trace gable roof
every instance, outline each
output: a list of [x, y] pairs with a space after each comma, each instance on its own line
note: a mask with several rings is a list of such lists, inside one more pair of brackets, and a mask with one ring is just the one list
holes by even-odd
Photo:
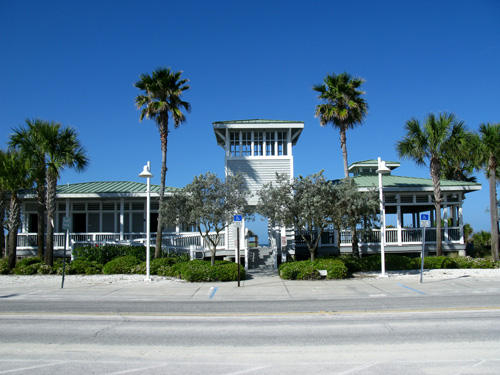
[[[433, 191], [433, 184], [432, 179], [425, 178], [409, 177], [390, 175], [383, 175], [383, 187], [384, 191], [392, 191], [396, 192], [405, 191]], [[466, 192], [481, 190], [481, 184], [477, 183], [459, 181], [449, 180], [441, 180], [441, 191], [461, 191]], [[352, 177], [356, 183], [361, 189], [378, 188], [378, 174], [373, 173]]]
[[[135, 197], [133, 196], [141, 197], [146, 196], [147, 183], [124, 181], [93, 181], [95, 182], [73, 183], [75, 184], [58, 185], [56, 191], [56, 196], [59, 198], [96, 197]], [[155, 185], [151, 184], [150, 188], [152, 196], [158, 196], [160, 191], [160, 185]], [[35, 189], [30, 189], [19, 195], [26, 197], [36, 195]], [[165, 187], [165, 194], [170, 194], [180, 189], [179, 188], [169, 187]]]

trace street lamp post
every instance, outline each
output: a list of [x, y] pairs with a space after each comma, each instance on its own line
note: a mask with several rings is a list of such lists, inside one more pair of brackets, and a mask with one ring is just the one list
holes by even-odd
[[146, 223], [146, 276], [145, 281], [151, 281], [150, 276], [150, 180], [153, 176], [150, 171], [151, 169], [149, 160], [145, 166], [144, 166], [143, 170], [138, 177], [147, 178], [147, 187], [146, 191], [147, 195]]
[[381, 276], [385, 277], [385, 232], [385, 225], [386, 227], [385, 218], [385, 209], [383, 193], [383, 184], [382, 175], [390, 172], [390, 169], [386, 165], [385, 161], [381, 161], [381, 157], [378, 157], [378, 167], [377, 172], [379, 176], [379, 185], [380, 207], [380, 218], [381, 223], [380, 228], [380, 233], [381, 239], [380, 237], [381, 251]]

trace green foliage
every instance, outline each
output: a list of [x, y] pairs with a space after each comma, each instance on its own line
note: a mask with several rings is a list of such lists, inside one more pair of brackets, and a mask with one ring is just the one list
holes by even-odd
[[[32, 275], [37, 274], [40, 268], [45, 265], [43, 259], [36, 257], [31, 257], [29, 258], [25, 258], [18, 262], [12, 272], [17, 275]], [[49, 271], [45, 267], [42, 271], [42, 273], [50, 273], [51, 270], [49, 266]]]
[[[210, 245], [212, 264], [215, 264], [216, 251], [221, 239], [221, 232], [233, 222], [234, 213], [243, 213], [248, 219], [250, 215], [247, 199], [251, 194], [246, 184], [244, 177], [240, 174], [229, 176], [223, 181], [213, 173], [209, 172], [195, 177], [192, 182], [163, 202], [160, 208], [160, 217], [164, 226], [175, 224], [179, 225], [187, 223], [194, 224], [206, 242]], [[216, 235], [209, 235], [210, 232], [216, 232]]]
[[[143, 246], [134, 246], [112, 245], [104, 245], [102, 246], [91, 246], [79, 247], [74, 250], [74, 255], [76, 259], [84, 259], [90, 261], [94, 261], [101, 264], [105, 264], [118, 257], [128, 256], [129, 255], [134, 257], [141, 261], [146, 261], [146, 248]], [[151, 252], [152, 255], [155, 252]]]
[[308, 260], [295, 262], [289, 262], [281, 264], [279, 268], [279, 274], [283, 279], [300, 280], [311, 280], [320, 279], [321, 277], [319, 270], [326, 270], [327, 272], [326, 278], [331, 279], [342, 279], [347, 277], [348, 273], [348, 269], [340, 259], [319, 259], [312, 262]]
[[104, 274], [128, 274], [132, 273], [135, 268], [141, 261], [135, 257], [131, 255], [126, 256], [118, 257], [109, 262], [105, 264], [102, 270]]
[[[165, 266], [159, 267], [158, 271], [158, 275], [169, 276], [183, 279], [187, 281], [194, 282], [227, 281], [237, 281], [237, 276], [238, 268], [237, 263], [225, 261], [216, 261], [213, 267], [210, 262], [202, 260], [194, 260], [188, 262], [176, 263], [169, 267]], [[240, 265], [240, 278], [245, 279], [245, 271], [244, 267]]]
[[331, 259], [320, 259], [316, 260], [313, 264], [318, 270], [326, 270], [327, 272], [326, 279], [345, 279], [348, 275], [348, 269], [346, 265], [342, 261], [338, 259], [333, 258]]
[[[424, 268], [429, 269], [448, 269], [459, 268], [459, 266], [455, 260], [447, 257], [445, 256], [433, 256], [431, 257], [425, 257], [424, 260]], [[416, 258], [415, 261], [418, 261], [418, 264], [420, 264], [421, 260]]]
[[70, 263], [66, 265], [66, 274], [84, 274], [88, 275], [101, 274], [103, 269], [103, 265], [95, 261], [91, 261], [86, 259], [76, 259]]
[[3, 275], [11, 273], [8, 267], [8, 262], [6, 258], [2, 258], [4, 259], [0, 259], [0, 274]]
[[[150, 275], [157, 275], [161, 268], [166, 268], [170, 267], [178, 261], [179, 257], [169, 257], [163, 258], [153, 259], [150, 263]], [[142, 274], [146, 274], [147, 270], [147, 266], [146, 262], [142, 262], [134, 268], [134, 273]]]
[[485, 259], [478, 258], [474, 258], [467, 256], [465, 257], [458, 257], [454, 260], [457, 264], [459, 268], [464, 269], [485, 269], [498, 268], [500, 267], [500, 263]]

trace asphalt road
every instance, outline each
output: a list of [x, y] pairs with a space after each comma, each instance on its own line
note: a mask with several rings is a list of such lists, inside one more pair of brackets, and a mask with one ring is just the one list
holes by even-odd
[[269, 298], [277, 286], [264, 290], [264, 283], [256, 283], [258, 290], [236, 288], [232, 286], [180, 285], [177, 290], [132, 285], [86, 286], [62, 291], [54, 288], [0, 287], [0, 374], [209, 374], [239, 375], [247, 374], [500, 374], [500, 288], [495, 280], [462, 280], [424, 285], [385, 280], [367, 283], [356, 281], [341, 283], [284, 283], [276, 285], [289, 291], [289, 296], [283, 300]]

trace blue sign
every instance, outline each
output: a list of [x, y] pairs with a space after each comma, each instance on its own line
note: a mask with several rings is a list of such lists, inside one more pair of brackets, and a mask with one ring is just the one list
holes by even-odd
[[237, 222], [242, 222], [243, 220], [243, 219], [242, 215], [234, 215], [234, 221]]
[[429, 219], [429, 215], [427, 214], [421, 214], [420, 216], [420, 220], [423, 220], [428, 221]]

